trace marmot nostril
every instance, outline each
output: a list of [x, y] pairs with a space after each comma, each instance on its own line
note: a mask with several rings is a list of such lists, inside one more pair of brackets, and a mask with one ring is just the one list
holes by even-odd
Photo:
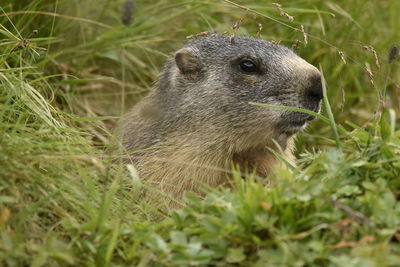
[[323, 92], [322, 87], [321, 76], [319, 75], [317, 76], [313, 76], [311, 79], [311, 86], [307, 89], [306, 93], [307, 97], [308, 97], [314, 100], [320, 101], [323, 97]]

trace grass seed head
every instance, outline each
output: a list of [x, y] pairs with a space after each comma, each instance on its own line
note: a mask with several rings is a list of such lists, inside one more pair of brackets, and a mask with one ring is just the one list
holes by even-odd
[[282, 6], [278, 3], [272, 3], [272, 5], [276, 6], [281, 16], [285, 17], [290, 21], [294, 21], [294, 17], [285, 12], [284, 11], [282, 8]]
[[362, 46], [363, 49], [368, 51], [372, 53], [373, 54], [375, 59], [375, 63], [378, 68], [380, 68], [380, 65], [376, 50], [371, 46], [369, 45], [366, 45]]
[[260, 38], [261, 36], [261, 32], [263, 28], [263, 25], [260, 23], [258, 23], [258, 30], [256, 34], [257, 38]]
[[297, 51], [301, 43], [301, 41], [297, 39], [296, 39], [292, 45], [292, 49], [295, 51]]
[[393, 62], [398, 58], [399, 54], [399, 46], [395, 44], [394, 43], [390, 49], [388, 59], [389, 63], [392, 63]]
[[134, 11], [135, 5], [135, 4], [134, 0], [127, 0], [124, 5], [122, 11], [121, 22], [125, 25], [127, 26], [131, 24], [132, 22], [132, 15]]
[[346, 63], [347, 65], [347, 62], [345, 58], [345, 55], [343, 51], [338, 50], [338, 52], [341, 58], [345, 65]]
[[306, 31], [305, 33], [305, 29], [303, 25], [301, 25], [301, 32], [303, 33], [304, 41], [304, 43], [305, 47], [308, 43], [308, 37]]

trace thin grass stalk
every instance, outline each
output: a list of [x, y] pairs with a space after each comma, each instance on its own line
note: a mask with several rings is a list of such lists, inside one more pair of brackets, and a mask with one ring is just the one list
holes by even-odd
[[336, 147], [341, 150], [340, 136], [339, 135], [337, 127], [328, 98], [327, 93], [326, 82], [323, 71], [321, 66], [320, 65], [321, 78], [323, 93], [323, 101], [325, 105], [325, 107], [334, 135], [336, 143]]

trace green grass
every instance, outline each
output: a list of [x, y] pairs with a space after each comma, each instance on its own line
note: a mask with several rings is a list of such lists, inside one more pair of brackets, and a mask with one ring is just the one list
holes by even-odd
[[[361, 0], [345, 1], [290, 0], [281, 2], [283, 10], [295, 18], [293, 22], [281, 15], [277, 7], [264, 1], [239, 1], [149, 0], [136, 2], [130, 26], [120, 22], [124, 1], [89, 1], [3, 0], [0, 5], [0, 265], [11, 266], [119, 265], [148, 266], [210, 265], [225, 266], [398, 266], [400, 262], [400, 202], [399, 59], [388, 60], [391, 46], [400, 42], [399, 0]], [[256, 36], [259, 22], [263, 25], [261, 36], [267, 40], [280, 41], [289, 47], [299, 39], [298, 54], [323, 70], [326, 86], [324, 110], [317, 121], [297, 139], [298, 166], [292, 170], [281, 168], [270, 180], [271, 186], [267, 187], [252, 177], [242, 181], [236, 174], [234, 190], [212, 190], [203, 201], [192, 195], [187, 196], [189, 204], [183, 210], [159, 212], [154, 203], [140, 202], [141, 183], [133, 170], [112, 162], [106, 149], [113, 141], [113, 130], [120, 116], [149, 90], [168, 54], [178, 48], [188, 35], [205, 31], [232, 32], [231, 26], [242, 18], [243, 22], [236, 34]], [[309, 35], [305, 44], [301, 24]]]

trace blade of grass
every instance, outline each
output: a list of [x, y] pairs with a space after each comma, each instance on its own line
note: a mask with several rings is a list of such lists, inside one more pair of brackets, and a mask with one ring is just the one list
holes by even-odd
[[323, 70], [320, 64], [321, 79], [323, 92], [323, 99], [325, 106], [326, 112], [327, 112], [334, 135], [336, 142], [336, 147], [339, 149], [341, 149], [340, 137], [338, 132], [337, 127], [328, 98], [327, 93], [326, 82], [323, 71]]
[[62, 18], [65, 19], [73, 20], [86, 23], [96, 25], [105, 28], [109, 29], [113, 27], [106, 24], [92, 20], [85, 18], [71, 16], [59, 14], [58, 13], [39, 11], [11, 11], [13, 12], [3, 13], [5, 14], [0, 14], [0, 17], [5, 16], [9, 17], [7, 16], [22, 14], [32, 14], [49, 16]]

